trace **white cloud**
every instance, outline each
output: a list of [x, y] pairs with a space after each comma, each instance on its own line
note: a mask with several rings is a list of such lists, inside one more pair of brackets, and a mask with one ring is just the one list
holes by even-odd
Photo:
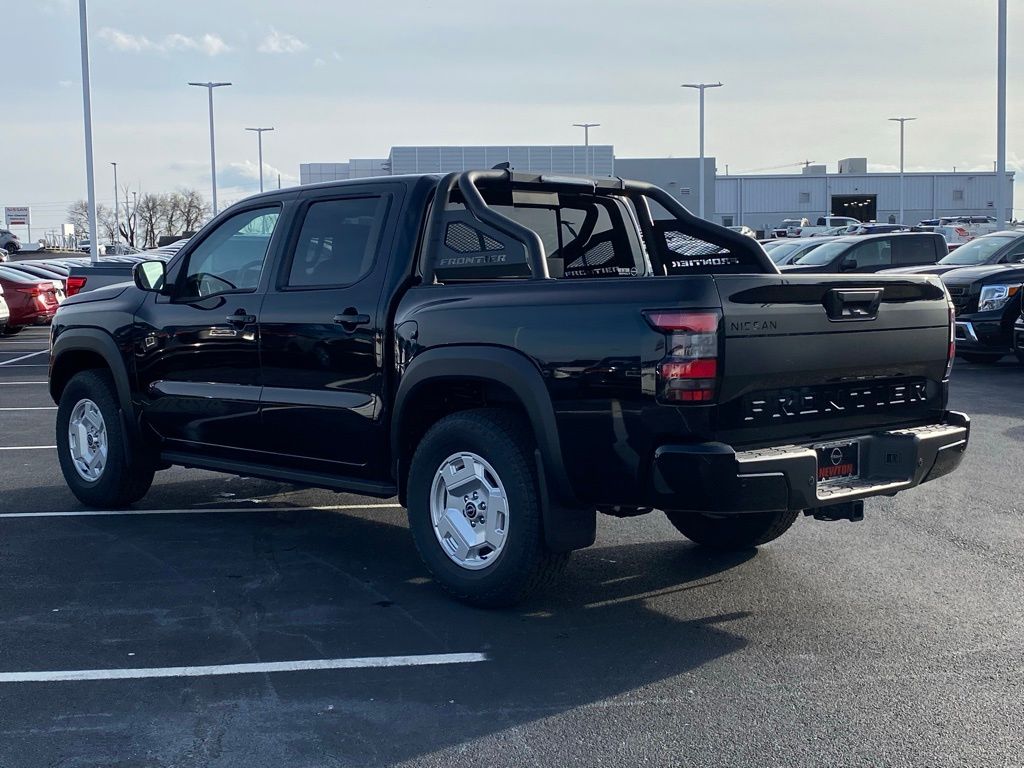
[[58, 80], [58, 86], [63, 89], [69, 88], [74, 84], [72, 80]]
[[105, 40], [113, 50], [132, 53], [149, 52], [164, 53], [179, 50], [195, 50], [210, 56], [215, 56], [231, 50], [224, 40], [216, 34], [206, 33], [199, 37], [192, 37], [178, 33], [169, 34], [158, 40], [154, 41], [143, 35], [136, 35], [106, 26], [98, 32], [99, 38]]
[[318, 57], [314, 60], [313, 65], [315, 67], [322, 67], [326, 65], [326, 61], [322, 58]]
[[290, 54], [300, 52], [308, 48], [307, 44], [293, 35], [287, 33], [283, 33], [272, 27], [270, 32], [259, 45], [258, 50], [263, 53], [277, 54], [286, 53]]

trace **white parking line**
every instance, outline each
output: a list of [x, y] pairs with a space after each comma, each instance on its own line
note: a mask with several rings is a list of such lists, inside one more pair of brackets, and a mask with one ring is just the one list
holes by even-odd
[[488, 657], [482, 653], [450, 653], [438, 654], [322, 659], [198, 666], [171, 667], [11, 672], [0, 673], [0, 683], [38, 682], [193, 677], [341, 669], [402, 667], [475, 663], [487, 661]]
[[35, 384], [48, 384], [48, 381], [44, 380], [24, 380], [20, 381], [0, 381], [0, 385], [12, 385]]
[[0, 412], [13, 411], [27, 411], [50, 410], [56, 410], [58, 406], [47, 406], [43, 407], [0, 407]]
[[16, 362], [43, 354], [47, 354], [49, 350], [42, 350], [40, 351], [34, 352], [14, 358], [8, 361], [0, 362], [0, 366], [9, 365]]
[[57, 445], [46, 445], [44, 446], [20, 446], [0, 447], [0, 451], [30, 450], [56, 449]]
[[334, 511], [376, 509], [402, 509], [401, 505], [393, 503], [376, 504], [331, 505], [321, 506], [295, 507], [210, 508], [190, 509], [148, 509], [126, 510], [94, 510], [5, 513], [0, 513], [0, 519], [61, 517], [133, 516], [144, 515], [189, 515], [222, 513], [233, 514], [248, 512], [268, 513], [306, 511]]

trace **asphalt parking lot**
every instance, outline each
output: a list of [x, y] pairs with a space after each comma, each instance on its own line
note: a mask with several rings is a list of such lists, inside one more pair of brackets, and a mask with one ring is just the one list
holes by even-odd
[[957, 365], [951, 405], [973, 415], [972, 447], [960, 472], [892, 499], [869, 502], [864, 523], [825, 523], [802, 519], [784, 538], [757, 551], [728, 556], [707, 553], [683, 540], [659, 514], [631, 520], [600, 519], [598, 544], [579, 553], [557, 588], [512, 612], [487, 612], [452, 603], [425, 576], [396, 503], [175, 468], [162, 473], [136, 512], [86, 512], [66, 490], [52, 449], [54, 412], [46, 387], [46, 329], [0, 339], [0, 766], [547, 766], [1024, 766], [1024, 520], [1020, 478], [1024, 473], [1024, 368], [1008, 361], [993, 367]]

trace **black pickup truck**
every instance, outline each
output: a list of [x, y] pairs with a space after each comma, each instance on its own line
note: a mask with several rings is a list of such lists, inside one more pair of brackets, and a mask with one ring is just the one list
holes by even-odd
[[56, 436], [61, 467], [70, 489], [88, 506], [125, 506], [142, 498], [159, 468], [182, 465], [400, 499], [423, 561], [441, 584], [461, 599], [484, 605], [511, 604], [556, 573], [573, 550], [593, 544], [597, 511], [625, 517], [661, 509], [685, 536], [708, 547], [747, 548], [775, 539], [803, 512], [825, 520], [860, 519], [865, 497], [893, 494], [955, 470], [967, 448], [969, 419], [945, 408], [953, 348], [951, 307], [938, 278], [924, 276], [780, 275], [756, 241], [694, 217], [669, 194], [649, 183], [557, 177], [493, 170], [338, 182], [260, 194], [223, 211], [169, 261], [137, 264], [133, 281], [68, 298], [53, 321], [49, 392], [58, 406]]
[[957, 355], [970, 363], [995, 363], [1014, 351], [1014, 325], [1021, 313], [1024, 290], [1024, 265], [1018, 262], [959, 268], [941, 276], [953, 301], [956, 313], [955, 324]]

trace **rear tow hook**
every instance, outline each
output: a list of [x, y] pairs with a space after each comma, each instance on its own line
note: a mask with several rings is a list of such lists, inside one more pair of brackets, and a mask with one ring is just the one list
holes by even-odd
[[864, 517], [864, 503], [862, 499], [853, 501], [804, 510], [805, 515], [813, 516], [814, 519], [824, 521], [833, 521], [846, 520], [852, 522], [862, 521]]

